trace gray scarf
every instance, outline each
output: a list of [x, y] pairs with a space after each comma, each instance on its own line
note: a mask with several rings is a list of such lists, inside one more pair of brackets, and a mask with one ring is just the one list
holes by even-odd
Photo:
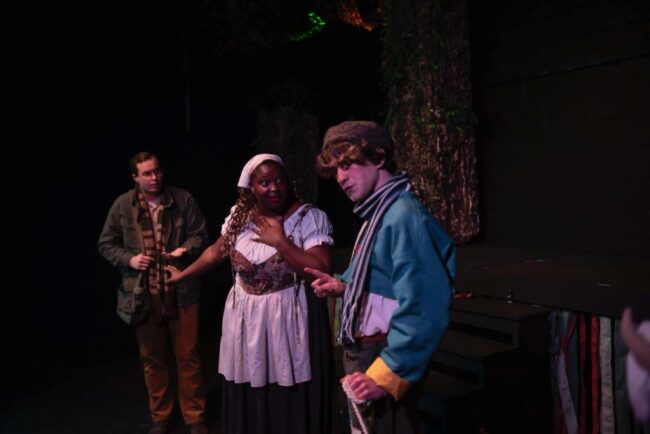
[[381, 221], [386, 211], [395, 201], [401, 193], [410, 189], [410, 185], [407, 175], [403, 173], [393, 177], [368, 197], [355, 205], [353, 212], [365, 221], [360, 231], [354, 246], [351, 260], [353, 269], [352, 280], [348, 283], [344, 294], [341, 317], [341, 324], [337, 340], [340, 344], [349, 344], [354, 342], [354, 333], [357, 327], [363, 292], [367, 285], [369, 264], [375, 237]]

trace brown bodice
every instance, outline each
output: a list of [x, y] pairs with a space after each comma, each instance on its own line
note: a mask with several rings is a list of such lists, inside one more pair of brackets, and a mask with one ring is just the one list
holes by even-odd
[[257, 264], [253, 264], [242, 254], [238, 250], [234, 250], [230, 256], [232, 267], [234, 272], [239, 275], [243, 288], [247, 293], [255, 295], [261, 295], [278, 291], [293, 285], [296, 277], [294, 271], [279, 253], [276, 253], [261, 263]]

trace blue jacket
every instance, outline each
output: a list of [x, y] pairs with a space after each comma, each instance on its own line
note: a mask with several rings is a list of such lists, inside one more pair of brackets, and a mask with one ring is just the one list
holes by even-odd
[[[411, 384], [421, 379], [428, 368], [429, 362], [445, 331], [449, 321], [449, 309], [452, 299], [455, 274], [455, 247], [451, 238], [413, 193], [407, 191], [402, 193], [386, 212], [382, 220], [373, 244], [367, 291], [398, 301], [398, 306], [391, 316], [386, 348], [366, 372], [376, 383], [384, 388], [398, 400]], [[343, 275], [343, 280], [350, 280], [352, 273], [352, 263]]]

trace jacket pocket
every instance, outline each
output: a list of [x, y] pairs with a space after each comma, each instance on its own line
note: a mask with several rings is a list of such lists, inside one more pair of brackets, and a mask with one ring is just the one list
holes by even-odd
[[141, 282], [144, 275], [141, 272], [138, 276], [134, 276], [133, 279], [135, 284], [131, 284], [131, 279], [126, 279], [121, 283], [117, 289], [117, 314], [123, 321], [130, 325], [136, 325], [142, 322], [148, 317], [151, 304], [149, 293], [144, 291], [141, 285]]

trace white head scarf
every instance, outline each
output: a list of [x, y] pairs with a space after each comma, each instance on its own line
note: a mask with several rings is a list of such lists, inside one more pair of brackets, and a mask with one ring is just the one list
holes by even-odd
[[258, 166], [262, 163], [266, 161], [273, 161], [279, 164], [284, 167], [284, 163], [282, 159], [278, 155], [272, 154], [264, 153], [262, 154], [258, 154], [253, 157], [247, 162], [242, 170], [237, 186], [245, 188], [250, 188], [250, 176]]

